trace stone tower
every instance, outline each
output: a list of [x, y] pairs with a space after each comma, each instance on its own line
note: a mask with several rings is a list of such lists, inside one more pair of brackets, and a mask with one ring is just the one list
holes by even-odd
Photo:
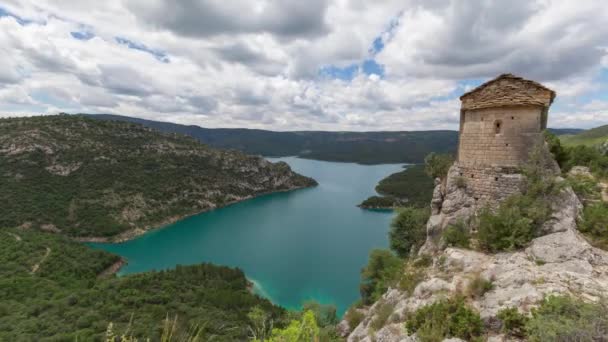
[[510, 196], [521, 192], [523, 177], [520, 167], [525, 164], [532, 149], [542, 138], [542, 132], [547, 123], [548, 109], [555, 97], [555, 92], [538, 83], [508, 74], [504, 74], [483, 84], [460, 97], [462, 102], [460, 120], [459, 142], [457, 160], [449, 169], [445, 182], [437, 182], [431, 203], [432, 214], [427, 223], [427, 241], [420, 252], [431, 252], [435, 250], [442, 231], [451, 224], [473, 217], [477, 210], [488, 206], [496, 208], [500, 202]]
[[457, 161], [454, 167], [458, 173], [466, 182], [468, 190], [476, 200], [483, 199], [493, 201], [498, 201], [518, 191], [521, 177], [519, 167], [527, 160], [530, 150], [540, 138], [547, 124], [548, 110], [555, 97], [555, 92], [538, 83], [508, 74], [503, 74], [462, 95], [461, 102], [459, 141]]

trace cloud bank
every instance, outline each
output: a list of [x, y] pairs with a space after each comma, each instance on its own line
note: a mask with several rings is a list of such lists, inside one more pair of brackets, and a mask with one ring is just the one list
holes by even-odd
[[509, 72], [544, 82], [558, 92], [558, 100], [552, 108], [549, 125], [555, 127], [592, 127], [608, 122], [608, 12], [601, 0], [533, 0], [494, 1], [434, 0], [368, 1], [360, 0], [258, 1], [186, 0], [123, 0], [93, 1], [12, 0], [0, 2], [0, 114], [6, 116], [67, 112], [112, 113], [210, 127], [243, 127], [282, 130], [398, 130], [453, 129], [457, 127], [459, 94], [500, 73]]

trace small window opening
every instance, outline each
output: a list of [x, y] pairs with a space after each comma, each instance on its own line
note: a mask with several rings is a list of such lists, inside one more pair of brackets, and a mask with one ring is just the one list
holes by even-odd
[[512, 116], [511, 119], [514, 120], [514, 116]]
[[471, 174], [471, 178], [474, 178], [474, 174]]
[[501, 133], [502, 125], [502, 121], [500, 120], [496, 120], [494, 124], [495, 134], [499, 134]]
[[494, 179], [495, 181], [499, 181], [497, 180], [500, 178], [496, 177]]
[[477, 201], [480, 199], [478, 197], [474, 197], [474, 200]]
[[509, 145], [509, 143], [507, 143], [504, 145], [508, 147]]
[[461, 172], [458, 174], [461, 176], [463, 176], [463, 173]]

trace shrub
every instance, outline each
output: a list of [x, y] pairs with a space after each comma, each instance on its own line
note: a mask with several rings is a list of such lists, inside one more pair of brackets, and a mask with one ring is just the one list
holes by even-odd
[[352, 306], [346, 313], [344, 318], [348, 323], [350, 329], [352, 330], [356, 328], [363, 320], [365, 316], [363, 313], [358, 310], [356, 306]]
[[593, 239], [596, 244], [603, 248], [608, 248], [608, 205], [605, 203], [597, 203], [585, 207], [581, 218], [578, 223], [579, 230]]
[[520, 313], [517, 308], [507, 308], [503, 309], [498, 312], [497, 317], [501, 320], [502, 324], [501, 331], [505, 334], [509, 336], [520, 338], [526, 337], [526, 332], [525, 327], [528, 321], [528, 317]]
[[396, 304], [383, 301], [378, 304], [378, 308], [376, 309], [374, 317], [371, 323], [371, 328], [375, 331], [377, 331], [384, 327], [392, 314]]
[[391, 249], [396, 252], [399, 256], [404, 258], [408, 257], [410, 253], [421, 247], [424, 243], [426, 238], [426, 223], [430, 215], [429, 208], [424, 209], [408, 207], [400, 210], [397, 215], [393, 220], [391, 224], [391, 228], [389, 234], [389, 240]]
[[463, 221], [459, 221], [455, 224], [447, 227], [442, 234], [444, 241], [447, 246], [463, 248], [470, 248], [470, 234], [469, 229]]
[[445, 338], [456, 337], [468, 340], [478, 337], [482, 334], [483, 328], [483, 323], [478, 313], [467, 307], [462, 297], [453, 298], [442, 300], [418, 309], [406, 323], [406, 327], [409, 333], [416, 333], [421, 342], [430, 342], [441, 341]]
[[517, 205], [515, 205], [511, 202], [504, 202], [495, 214], [488, 209], [482, 210], [479, 216], [479, 225], [477, 235], [479, 242], [481, 248], [491, 252], [496, 252], [506, 250], [511, 250], [523, 247], [533, 238], [535, 232], [532, 220], [526, 216], [523, 210]]
[[462, 189], [466, 188], [467, 183], [465, 178], [461, 176], [459, 176], [455, 178], [454, 181], [457, 188]]
[[402, 269], [403, 264], [402, 260], [389, 251], [377, 249], [370, 253], [368, 264], [361, 272], [361, 279], [360, 290], [362, 302], [367, 305], [376, 301], [388, 288], [390, 284], [397, 282]]
[[454, 161], [453, 155], [445, 154], [438, 154], [433, 152], [426, 156], [424, 160], [425, 166], [425, 171], [428, 175], [434, 179], [437, 178], [445, 179], [447, 175], [449, 169], [452, 165]]
[[608, 334], [608, 305], [605, 301], [598, 304], [586, 303], [580, 300], [567, 296], [552, 296], [544, 299], [539, 307], [532, 311], [532, 316], [526, 324], [526, 330], [530, 341], [542, 342], [557, 341], [603, 341]]
[[560, 141], [558, 137], [545, 129], [544, 134], [545, 140], [549, 148], [549, 150], [560, 167], [564, 167], [568, 160], [568, 151], [562, 146]]
[[427, 254], [423, 254], [425, 255], [422, 255], [415, 260], [413, 261], [412, 265], [417, 268], [423, 268], [431, 266], [433, 262], [433, 258], [429, 255]]
[[303, 304], [302, 312], [310, 311], [313, 312], [317, 322], [317, 325], [322, 328], [333, 325], [338, 324], [337, 309], [335, 305], [327, 304], [322, 304], [315, 301], [308, 301]]
[[563, 170], [568, 170], [574, 166], [585, 166], [589, 167], [590, 171], [601, 178], [608, 176], [608, 157], [595, 148], [582, 145], [578, 145], [568, 149], [568, 159]]
[[399, 283], [399, 289], [406, 292], [410, 295], [412, 294], [417, 285], [425, 279], [425, 272], [418, 270], [408, 270], [402, 274]]
[[482, 297], [486, 293], [494, 289], [494, 285], [493, 285], [492, 281], [486, 279], [482, 277], [477, 273], [471, 280], [468, 285], [467, 290], [467, 295], [473, 298], [478, 298]]
[[580, 175], [572, 175], [567, 178], [567, 184], [571, 186], [576, 195], [584, 201], [600, 199], [600, 190], [596, 181], [592, 178], [586, 176]]

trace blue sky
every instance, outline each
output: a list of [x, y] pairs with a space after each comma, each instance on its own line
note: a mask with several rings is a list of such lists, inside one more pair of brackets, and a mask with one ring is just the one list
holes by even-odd
[[608, 123], [608, 14], [601, 1], [517, 0], [510, 2], [441, 0], [432, 2], [417, 0], [388, 1], [380, 3], [323, 0], [297, 1], [235, 1], [226, 3], [202, 0], [195, 7], [186, 2], [155, 1], [154, 7], [144, 0], [111, 0], [101, 2], [9, 0], [0, 5], [0, 45], [7, 53], [1, 55], [4, 68], [0, 73], [0, 116], [49, 114], [65, 111], [70, 112], [113, 113], [211, 127], [245, 127], [281, 130], [408, 130], [456, 129], [460, 94], [505, 71], [536, 80], [556, 90], [559, 96], [550, 111], [550, 126], [586, 128]]

